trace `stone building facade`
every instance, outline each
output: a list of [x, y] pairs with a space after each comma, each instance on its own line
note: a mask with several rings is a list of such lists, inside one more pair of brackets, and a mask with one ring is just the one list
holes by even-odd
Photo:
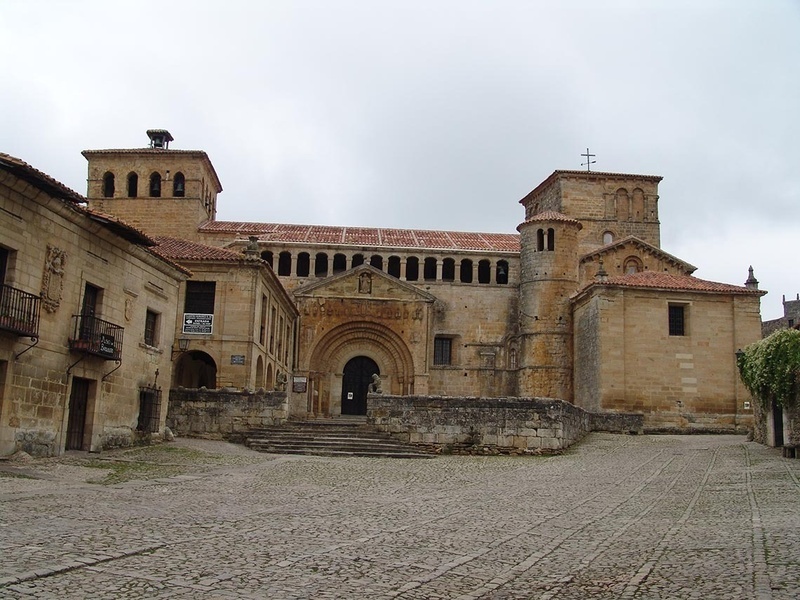
[[166, 415], [166, 394], [171, 378], [171, 358], [179, 285], [190, 273], [154, 252], [155, 242], [139, 231], [109, 216], [87, 208], [85, 198], [20, 160], [0, 154], [0, 366], [0, 456], [21, 450], [38, 455], [56, 455], [68, 450], [98, 451], [111, 446], [123, 446], [163, 434]]
[[773, 320], [764, 321], [762, 325], [762, 336], [766, 337], [777, 330], [787, 328], [797, 328], [800, 324], [800, 294], [797, 294], [795, 300], [786, 300], [785, 294], [782, 299], [783, 311], [783, 316]]
[[[641, 411], [646, 429], [735, 431], [748, 426], [753, 417], [735, 373], [735, 349], [760, 338], [760, 291], [751, 283], [739, 286], [704, 281], [691, 276], [696, 267], [660, 249], [658, 177], [632, 174], [556, 171], [521, 200], [525, 216], [513, 234], [219, 221], [215, 215], [220, 184], [205, 152], [168, 149], [169, 133], [152, 129], [150, 148], [83, 152], [89, 163], [88, 199], [91, 207], [112, 213], [145, 229], [149, 233], [241, 255], [255, 251], [296, 308], [296, 317], [287, 384], [289, 411], [294, 416], [364, 414], [371, 377], [377, 374], [387, 394], [493, 398], [518, 397], [553, 397], [600, 412]], [[253, 313], [240, 324], [243, 336], [255, 333], [259, 302], [235, 302], [237, 285], [229, 285], [224, 307]], [[267, 368], [219, 378], [213, 385], [269, 387]], [[138, 181], [160, 182], [160, 187], [131, 189], [118, 185], [133, 173]], [[228, 281], [229, 275], [209, 262], [202, 278]], [[201, 265], [181, 262], [198, 274]], [[224, 352], [218, 352], [216, 362], [227, 360]], [[173, 182], [180, 172], [182, 187]]]

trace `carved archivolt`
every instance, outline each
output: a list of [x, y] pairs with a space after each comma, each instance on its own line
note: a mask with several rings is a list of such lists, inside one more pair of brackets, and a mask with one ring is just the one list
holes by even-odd
[[56, 311], [60, 305], [63, 289], [64, 272], [66, 261], [66, 252], [63, 250], [48, 244], [43, 274], [41, 293], [42, 305], [48, 312], [52, 313]]

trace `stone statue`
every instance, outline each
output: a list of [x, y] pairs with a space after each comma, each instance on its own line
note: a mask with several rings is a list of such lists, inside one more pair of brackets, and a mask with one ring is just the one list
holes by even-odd
[[278, 372], [276, 376], [275, 387], [275, 391], [286, 391], [286, 388], [288, 379], [286, 374], [282, 372]]
[[377, 394], [382, 394], [382, 382], [380, 377], [376, 372], [372, 376], [372, 382], [369, 387], [370, 392]]

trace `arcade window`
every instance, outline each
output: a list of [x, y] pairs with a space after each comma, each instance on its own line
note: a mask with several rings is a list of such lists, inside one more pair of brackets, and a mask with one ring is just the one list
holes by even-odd
[[150, 197], [161, 197], [161, 175], [158, 173], [152, 173], [150, 179], [149, 193]]
[[686, 305], [670, 304], [668, 308], [669, 336], [686, 336]]
[[185, 313], [210, 314], [214, 314], [215, 294], [215, 288], [216, 282], [212, 281], [186, 281], [186, 294], [184, 310]]
[[138, 197], [138, 175], [132, 171], [128, 176], [127, 181], [127, 196], [133, 198]]
[[174, 177], [173, 182], [173, 197], [185, 197], [185, 176], [181, 172], [177, 172]]
[[106, 172], [103, 177], [103, 197], [110, 198], [114, 197], [115, 189], [115, 178], [114, 174], [110, 172]]
[[444, 337], [436, 337], [434, 340], [434, 365], [450, 365], [452, 362], [452, 338]]

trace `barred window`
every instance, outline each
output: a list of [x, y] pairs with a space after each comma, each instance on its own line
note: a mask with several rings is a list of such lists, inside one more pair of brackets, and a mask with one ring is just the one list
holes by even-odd
[[451, 361], [452, 339], [445, 337], [436, 337], [434, 341], [434, 365], [450, 365]]
[[186, 281], [186, 293], [184, 311], [186, 313], [213, 314], [215, 301], [215, 281]]
[[138, 431], [153, 433], [157, 433], [159, 428], [161, 405], [161, 392], [160, 388], [147, 386], [140, 388], [139, 395], [139, 403], [140, 403], [137, 427]]
[[672, 336], [682, 336], [686, 335], [686, 316], [685, 305], [670, 304], [668, 307], [669, 335]]

